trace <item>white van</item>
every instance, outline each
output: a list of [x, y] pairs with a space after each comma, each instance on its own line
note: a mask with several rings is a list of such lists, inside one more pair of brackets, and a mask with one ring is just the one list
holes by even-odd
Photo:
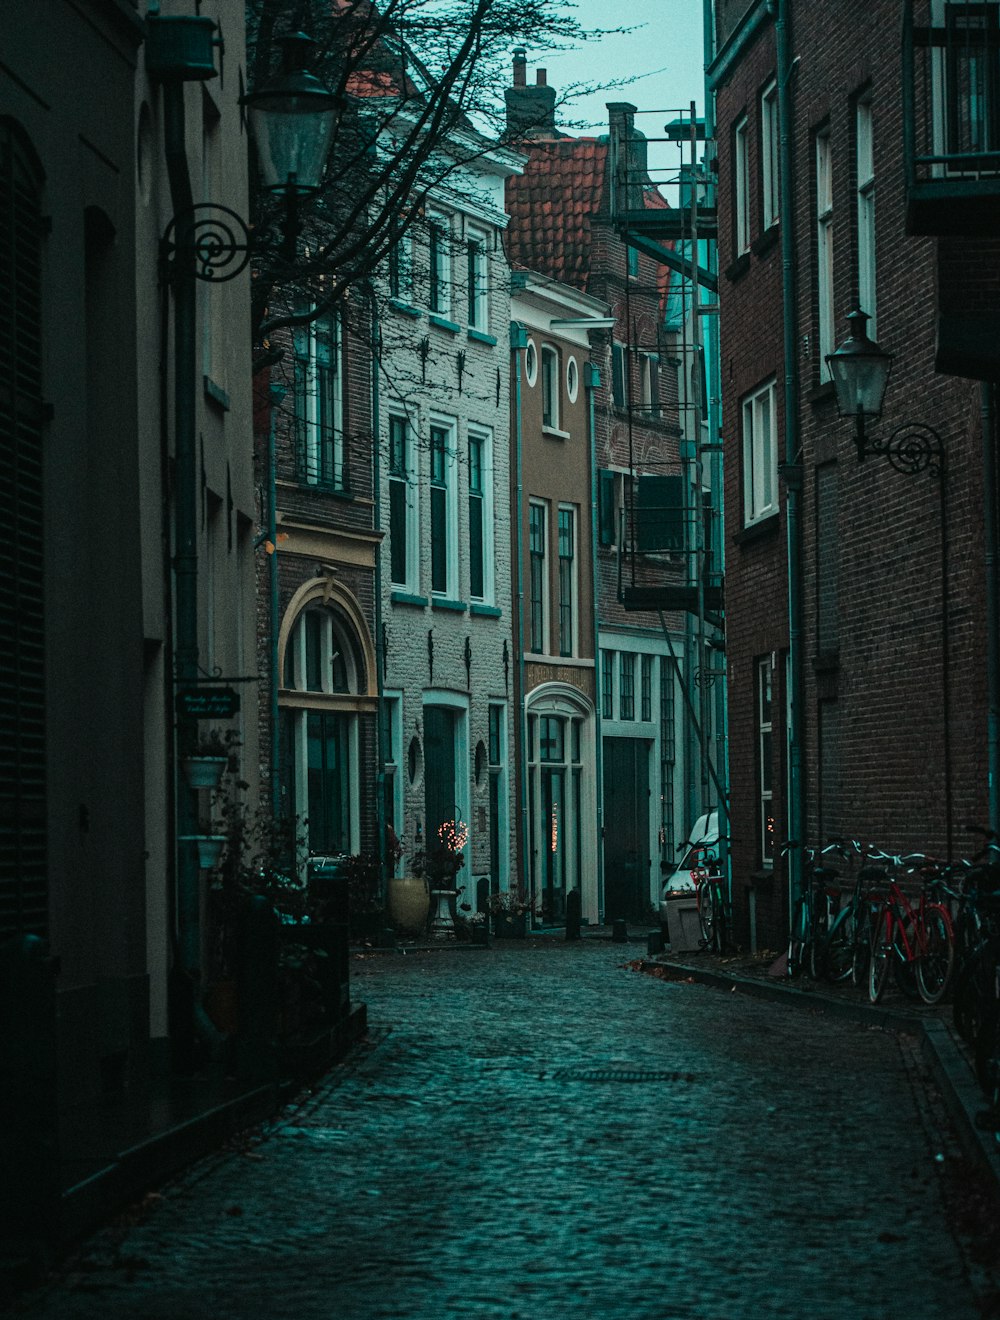
[[683, 856], [677, 867], [664, 876], [660, 908], [661, 922], [666, 919], [666, 903], [671, 899], [693, 893], [696, 889], [698, 868], [703, 868], [711, 861], [717, 860], [719, 833], [718, 810], [716, 809], [699, 817], [690, 833]]

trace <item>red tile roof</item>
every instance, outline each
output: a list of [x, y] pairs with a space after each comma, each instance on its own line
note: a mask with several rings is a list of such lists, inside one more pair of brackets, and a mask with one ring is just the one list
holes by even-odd
[[523, 174], [507, 180], [507, 207], [511, 218], [507, 237], [509, 258], [513, 267], [532, 270], [583, 290], [587, 287], [591, 260], [590, 217], [603, 209], [608, 142], [592, 138], [536, 139], [523, 144], [529, 158]]

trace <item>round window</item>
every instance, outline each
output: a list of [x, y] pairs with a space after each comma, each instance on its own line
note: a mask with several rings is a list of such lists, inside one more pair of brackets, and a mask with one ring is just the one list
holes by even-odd
[[566, 380], [568, 397], [571, 402], [575, 402], [577, 398], [579, 385], [579, 371], [577, 362], [575, 358], [571, 356], [568, 360], [567, 365]]
[[408, 752], [408, 774], [411, 785], [416, 783], [420, 775], [422, 767], [422, 750], [419, 738], [414, 736], [409, 743]]
[[529, 339], [525, 354], [525, 372], [528, 385], [533, 387], [536, 383], [538, 372], [538, 364], [537, 351], [533, 340]]

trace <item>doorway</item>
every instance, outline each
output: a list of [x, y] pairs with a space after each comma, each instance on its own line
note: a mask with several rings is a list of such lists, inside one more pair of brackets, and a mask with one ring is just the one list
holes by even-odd
[[603, 742], [604, 842], [605, 922], [610, 923], [618, 919], [639, 922], [648, 919], [651, 903], [649, 889], [650, 864], [649, 829], [649, 743], [640, 739], [605, 738]]

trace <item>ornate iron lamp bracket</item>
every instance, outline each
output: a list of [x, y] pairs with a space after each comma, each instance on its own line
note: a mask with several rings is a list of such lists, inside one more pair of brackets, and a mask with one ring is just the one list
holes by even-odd
[[160, 244], [161, 265], [166, 279], [170, 279], [186, 267], [198, 279], [213, 283], [222, 283], [237, 277], [246, 267], [251, 257], [252, 239], [248, 226], [239, 215], [228, 207], [212, 203], [200, 203], [172, 217]]
[[858, 454], [860, 462], [868, 454], [886, 457], [893, 468], [904, 475], [916, 475], [926, 471], [931, 478], [941, 480], [944, 474], [945, 460], [945, 449], [940, 435], [928, 425], [918, 422], [904, 422], [887, 435], [872, 437], [863, 432], [858, 439]]

